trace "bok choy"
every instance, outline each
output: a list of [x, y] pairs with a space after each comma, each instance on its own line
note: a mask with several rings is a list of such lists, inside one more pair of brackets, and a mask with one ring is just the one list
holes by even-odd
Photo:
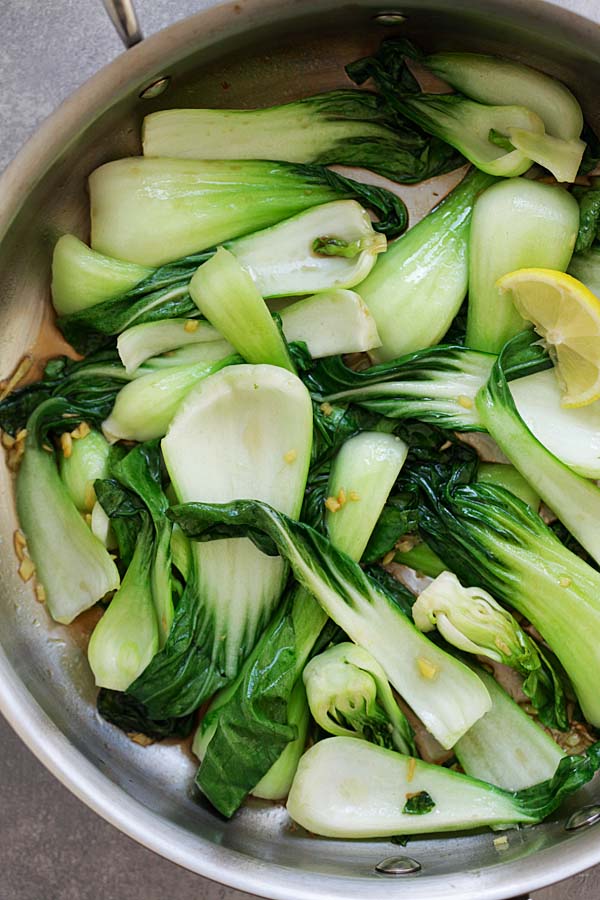
[[214, 257], [199, 268], [189, 284], [190, 295], [200, 311], [248, 363], [264, 363], [294, 371], [294, 366], [285, 341], [251, 276], [241, 266], [232, 253], [220, 247]]
[[[193, 748], [201, 763], [196, 782], [218, 810], [228, 816], [233, 814], [259, 779], [270, 777], [271, 768], [280, 765], [279, 760], [295, 740], [290, 715], [292, 692], [310, 655], [327, 644], [327, 616], [315, 598], [303, 586], [295, 585], [288, 593], [255, 649], [242, 668], [236, 680], [216, 696], [198, 728]], [[366, 490], [373, 467], [373, 450], [386, 435], [372, 435], [375, 443], [351, 439], [342, 445], [341, 466], [335, 462], [330, 477], [345, 480], [351, 473], [355, 492], [361, 501], [349, 501], [343, 520], [344, 527], [336, 529], [332, 539], [337, 546], [357, 558], [369, 538], [373, 522], [378, 518], [386, 498], [381, 491], [372, 493]], [[387, 456], [376, 467], [384, 482], [389, 484], [396, 478], [403, 461], [403, 454], [397, 447], [392, 454], [388, 448]], [[366, 450], [369, 465], [364, 466]]]
[[380, 216], [376, 228], [391, 237], [403, 231], [407, 223], [405, 206], [400, 199], [386, 189], [360, 184], [322, 167], [260, 161], [179, 160], [146, 158], [128, 158], [107, 163], [94, 171], [89, 180], [91, 202], [92, 248], [104, 254], [148, 266], [157, 266], [274, 224], [314, 206], [338, 199], [359, 199]]
[[373, 270], [357, 289], [375, 318], [382, 346], [370, 354], [375, 361], [382, 362], [439, 343], [456, 315], [467, 292], [469, 227], [473, 206], [478, 195], [494, 182], [489, 175], [475, 172], [469, 174], [445, 200], [390, 247], [378, 260]]
[[600, 702], [595, 688], [598, 665], [597, 647], [600, 636], [600, 573], [564, 546], [539, 516], [511, 493], [495, 485], [476, 483], [465, 485], [451, 481], [442, 486], [426, 475], [423, 481], [426, 499], [419, 513], [419, 527], [427, 542], [465, 584], [484, 588], [498, 600], [514, 608], [531, 622], [556, 655], [570, 679], [586, 719], [594, 725], [600, 722]]
[[[200, 383], [185, 400], [162, 443], [164, 459], [179, 501], [221, 502], [246, 495], [258, 496], [295, 517], [300, 511], [310, 458], [312, 435], [312, 408], [307, 390], [296, 376], [275, 366], [235, 365], [223, 370]], [[248, 540], [229, 539], [193, 547], [199, 590], [199, 602], [212, 623], [211, 658], [228, 679], [234, 677], [266, 624], [283, 589], [286, 572], [284, 561], [267, 557]]]
[[303, 677], [310, 709], [314, 719], [326, 732], [335, 735], [361, 738], [383, 747], [411, 755], [416, 755], [410, 726], [394, 698], [384, 671], [371, 654], [355, 644], [340, 643], [315, 656], [305, 667]]
[[522, 350], [532, 338], [525, 332], [507, 344], [498, 358], [487, 385], [477, 397], [477, 407], [483, 423], [500, 448], [558, 517], [596, 561], [600, 563], [600, 534], [596, 525], [600, 518], [600, 489], [594, 484], [571, 470], [562, 462], [533, 435], [517, 411], [506, 377], [505, 368], [510, 365], [511, 358]]
[[335, 90], [265, 109], [170, 109], [150, 114], [144, 120], [142, 141], [144, 156], [219, 159], [276, 159], [299, 163], [333, 164], [364, 167], [398, 182], [413, 183], [453, 169], [457, 163], [456, 156], [439, 144], [433, 145], [410, 127], [398, 125], [389, 114], [381, 97], [370, 93], [351, 90]]
[[600, 765], [600, 746], [596, 743], [583, 756], [564, 757], [552, 779], [519, 791], [507, 791], [470, 777], [364, 742], [345, 737], [333, 737], [320, 742], [307, 751], [301, 760], [287, 803], [288, 812], [296, 822], [314, 834], [343, 838], [368, 838], [461, 830], [485, 825], [500, 826], [537, 823], [551, 814], [565, 798], [591, 780]]
[[[27, 542], [28, 551], [34, 563], [38, 584], [42, 586], [49, 611], [55, 620], [62, 623], [70, 623], [81, 613], [119, 587], [120, 579], [115, 563], [103, 545], [92, 533], [83, 519], [60, 477], [51, 438], [47, 434], [49, 425], [62, 419], [64, 429], [64, 415], [73, 415], [77, 408], [60, 398], [50, 398], [36, 408], [28, 420], [25, 453], [19, 469], [16, 486], [16, 498], [19, 521]], [[71, 420], [74, 426], [77, 418]]]
[[565, 730], [568, 726], [565, 695], [561, 681], [547, 656], [518, 624], [514, 617], [507, 611], [486, 591], [478, 587], [464, 588], [454, 574], [445, 571], [421, 592], [412, 608], [413, 621], [424, 634], [436, 628], [449, 644], [467, 653], [483, 656], [512, 668], [524, 676], [522, 688], [538, 712], [541, 721], [550, 727]]
[[139, 375], [122, 388], [116, 397], [111, 413], [102, 425], [104, 435], [111, 442], [122, 440], [145, 441], [164, 436], [180, 405], [195, 385], [203, 379], [229, 365], [239, 362], [241, 357], [231, 355], [215, 362], [202, 362], [165, 368], [160, 367], [155, 371]]
[[390, 595], [364, 573], [360, 567], [310, 527], [292, 520], [259, 501], [238, 501], [228, 504], [190, 503], [170, 508], [169, 514], [188, 536], [197, 540], [211, 540], [219, 537], [246, 534], [264, 550], [278, 552], [288, 560], [297, 580], [314, 595], [325, 611], [354, 641], [376, 657], [392, 684], [443, 746], [449, 749], [490, 706], [489, 696], [480, 681], [468, 668], [426, 639], [400, 610]]

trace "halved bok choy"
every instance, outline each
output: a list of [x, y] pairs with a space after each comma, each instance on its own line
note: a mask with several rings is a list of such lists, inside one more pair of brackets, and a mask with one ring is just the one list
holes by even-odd
[[300, 761], [287, 803], [288, 812], [297, 823], [314, 834], [349, 839], [456, 831], [484, 826], [501, 826], [537, 823], [551, 814], [565, 798], [591, 780], [600, 766], [600, 744], [595, 744], [583, 755], [563, 758], [551, 779], [519, 791], [507, 791], [441, 766], [433, 765], [371, 744], [346, 737], [333, 737], [319, 742], [307, 751]]
[[[40, 404], [28, 420], [25, 453], [19, 469], [16, 485], [16, 502], [20, 525], [26, 540], [28, 552], [34, 564], [37, 582], [43, 589], [49, 612], [56, 621], [66, 624], [71, 622], [82, 612], [119, 587], [120, 579], [115, 563], [101, 542], [89, 529], [60, 477], [52, 441], [47, 435], [47, 425], [77, 412], [77, 408], [62, 398], [51, 398]], [[72, 418], [73, 426], [79, 420]]]
[[104, 254], [148, 266], [158, 266], [274, 224], [312, 207], [337, 199], [359, 199], [380, 216], [375, 228], [392, 237], [404, 230], [407, 222], [406, 210], [401, 200], [386, 189], [361, 184], [322, 167], [263, 161], [232, 161], [138, 158], [127, 158], [104, 164], [93, 172], [89, 179], [91, 204], [92, 248]]
[[419, 595], [412, 608], [413, 620], [420, 631], [427, 633], [436, 628], [449, 644], [466, 653], [482, 656], [512, 668], [525, 677], [521, 689], [530, 699], [542, 722], [549, 727], [566, 731], [568, 722], [565, 692], [561, 680], [548, 656], [519, 625], [515, 618], [506, 610], [485, 590], [477, 586], [463, 587], [457, 577], [449, 571], [443, 571]]
[[473, 171], [431, 212], [398, 240], [391, 244], [386, 253], [380, 257], [371, 273], [357, 288], [375, 319], [382, 346], [370, 354], [375, 362], [383, 362], [439, 343], [456, 315], [467, 292], [470, 221], [474, 203], [479, 194], [493, 183], [493, 177]]
[[[559, 181], [574, 181], [586, 146], [579, 138], [583, 123], [581, 109], [572, 94], [558, 82], [528, 67], [495, 57], [464, 53], [441, 53], [426, 57], [405, 39], [384, 41], [375, 56], [359, 60], [347, 67], [348, 74], [358, 85], [371, 77], [399, 118], [409, 120], [457, 149], [478, 168], [491, 174], [508, 177], [523, 174], [534, 161], [548, 168]], [[406, 76], [406, 57], [416, 59], [459, 90], [460, 94], [419, 94]]]
[[152, 113], [144, 119], [142, 139], [144, 156], [219, 159], [275, 159], [301, 163], [335, 164], [364, 167], [400, 183], [413, 183], [456, 168], [457, 156], [436, 145], [435, 149], [413, 129], [399, 126], [387, 112], [382, 98], [370, 93], [351, 90], [336, 90], [308, 97], [285, 104], [261, 109], [171, 109]]
[[[199, 384], [185, 400], [162, 442], [163, 456], [179, 501], [223, 502], [242, 496], [260, 497], [292, 516], [298, 515], [302, 502], [312, 443], [312, 409], [308, 391], [294, 374], [278, 367], [266, 365], [235, 365], [222, 370]], [[230, 679], [235, 676], [266, 624], [283, 589], [287, 569], [283, 561], [266, 556], [248, 540], [228, 539], [207, 544], [195, 544], [193, 549], [198, 581], [199, 603], [211, 624], [211, 636], [206, 642], [212, 663]]]
[[357, 643], [377, 659], [391, 683], [442, 745], [448, 749], [488, 710], [490, 701], [487, 691], [471, 670], [427, 639], [402, 612], [391, 595], [384, 590], [349, 557], [335, 549], [331, 543], [309, 526], [296, 522], [261, 501], [240, 501], [225, 504], [189, 503], [170, 508], [168, 514], [190, 538], [203, 542], [220, 536], [247, 535], [263, 549], [280, 554], [289, 562], [298, 582], [314, 595], [326, 613]]

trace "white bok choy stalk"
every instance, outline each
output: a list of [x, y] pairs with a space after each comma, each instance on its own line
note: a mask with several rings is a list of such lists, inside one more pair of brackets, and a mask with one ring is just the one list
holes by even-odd
[[144, 374], [135, 373], [135, 377], [118, 392], [110, 416], [103, 422], [102, 429], [105, 437], [111, 443], [121, 440], [133, 440], [141, 442], [164, 436], [172, 420], [185, 397], [198, 382], [226, 366], [240, 361], [240, 357], [232, 355], [215, 362], [201, 362], [158, 369]]
[[45, 434], [45, 421], [71, 413], [72, 409], [67, 401], [57, 398], [48, 400], [38, 406], [28, 419], [25, 452], [16, 480], [16, 505], [20, 524], [27, 542], [28, 551], [34, 564], [37, 582], [43, 589], [48, 609], [54, 620], [68, 625], [82, 612], [119, 587], [120, 579], [115, 563], [101, 542], [89, 529], [60, 477], [52, 446]]
[[519, 791], [508, 791], [440, 766], [427, 763], [353, 738], [333, 737], [319, 742], [307, 751], [300, 761], [287, 804], [288, 813], [300, 825], [315, 834], [346, 839], [456, 831], [477, 828], [484, 825], [497, 826], [538, 823], [552, 813], [564, 799], [590, 780], [600, 766], [600, 744], [594, 744], [583, 756], [572, 756], [562, 759], [552, 779]]
[[[162, 444], [164, 460], [179, 501], [221, 502], [244, 496], [260, 497], [292, 516], [300, 514], [312, 445], [312, 405], [307, 389], [295, 375], [279, 367], [264, 365], [235, 365], [222, 370], [199, 383], [187, 397], [176, 415]], [[229, 539], [193, 545], [193, 551], [199, 586], [200, 603], [212, 623], [207, 650], [220, 671], [229, 679], [234, 677], [266, 624], [281, 593], [286, 575], [286, 566], [282, 560], [268, 557], [247, 540]]]
[[189, 285], [190, 295], [202, 313], [235, 348], [248, 363], [265, 363], [294, 371], [294, 366], [282, 335], [252, 278], [231, 253], [220, 247], [212, 258], [197, 270]]
[[190, 538], [203, 542], [218, 534], [247, 535], [271, 552], [277, 552], [287, 559], [298, 582], [315, 596], [325, 612], [345, 631], [349, 638], [376, 658], [391, 683], [442, 745], [449, 749], [489, 709], [491, 702], [485, 687], [470, 669], [423, 636], [401, 609], [396, 598], [363, 572], [359, 565], [338, 550], [320, 534], [308, 526], [294, 521], [263, 502], [238, 500], [229, 504], [189, 503], [171, 508], [168, 514]]
[[303, 678], [310, 710], [315, 720], [328, 734], [353, 737], [366, 740], [389, 749], [412, 755], [416, 754], [411, 728], [395, 700], [384, 671], [376, 660], [363, 648], [351, 643], [340, 643], [326, 650], [309, 661], [303, 672]]
[[510, 381], [509, 388], [518, 414], [537, 440], [558, 459], [576, 473], [587, 478], [600, 479], [600, 400], [580, 408], [565, 408], [561, 405], [562, 393], [554, 368]]
[[469, 267], [469, 295], [466, 342], [469, 348], [498, 354], [506, 342], [529, 326], [516, 309], [509, 294], [500, 291], [496, 283], [501, 276], [521, 268], [542, 267], [565, 271], [571, 258], [579, 227], [579, 210], [576, 200], [562, 188], [515, 177], [495, 184], [476, 200], [471, 221]]
[[[172, 318], [135, 325], [120, 334], [117, 341], [117, 350], [128, 375], [134, 374], [145, 361], [169, 351], [198, 344], [223, 344], [223, 338], [215, 328], [207, 322], [190, 318]], [[232, 347], [228, 353], [235, 353]]]
[[236, 161], [142, 158], [127, 158], [104, 164], [89, 176], [91, 207], [91, 245], [94, 250], [146, 266], [159, 266], [275, 224], [305, 210], [334, 200], [359, 199], [379, 215], [375, 228], [392, 237], [404, 230], [407, 221], [406, 208], [399, 198], [385, 189], [361, 184], [322, 167], [258, 160]]
[[493, 677], [478, 667], [476, 672], [485, 685], [492, 699], [492, 707], [460, 740], [455, 746], [454, 751], [465, 773], [470, 776], [511, 791], [527, 788], [553, 777], [561, 760], [566, 755], [559, 746], [508, 694]]
[[458, 311], [467, 292], [469, 231], [471, 215], [477, 196], [494, 182], [492, 176], [473, 171], [448, 196], [445, 200], [397, 241], [393, 242], [386, 253], [379, 258], [373, 270], [357, 289], [375, 319], [382, 346], [370, 354], [375, 362], [383, 362], [439, 343]]
[[369, 351], [379, 347], [381, 343], [374, 318], [360, 296], [355, 291], [338, 289], [299, 300], [279, 312], [285, 337], [289, 342], [298, 341], [306, 343], [310, 355], [315, 358]]

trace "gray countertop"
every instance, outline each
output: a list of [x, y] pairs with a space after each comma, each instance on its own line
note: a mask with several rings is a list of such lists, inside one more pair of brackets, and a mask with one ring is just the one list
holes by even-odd
[[[85, 807], [44, 769], [0, 718], [0, 862], [0, 900], [164, 900], [165, 895], [184, 900], [244, 900], [250, 896], [218, 886], [161, 859], [124, 836]], [[81, 83], [123, 50], [98, 0], [5, 0], [0, 5], [0, 67], [3, 88], [0, 97], [0, 170], [9, 162], [20, 146], [50, 112]], [[149, 34], [210, 4], [205, 0], [136, 0], [143, 31]], [[535, 893], [534, 900], [597, 900], [600, 896], [600, 866], [562, 884]]]

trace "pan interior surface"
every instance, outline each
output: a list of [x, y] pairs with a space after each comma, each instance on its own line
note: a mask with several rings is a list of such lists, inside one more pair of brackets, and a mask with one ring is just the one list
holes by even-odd
[[[193, 787], [195, 764], [188, 744], [164, 742], [143, 748], [100, 719], [95, 710], [95, 689], [84, 651], [93, 616], [86, 614], [69, 629], [52, 622], [30, 587], [18, 580], [12, 542], [16, 523], [9, 472], [2, 472], [0, 529], [0, 641], [5, 657], [0, 659], [0, 705], [26, 742], [79, 796], [134, 837], [189, 868], [233, 886], [274, 897], [352, 897], [390, 894], [435, 900], [453, 892], [456, 897], [499, 898], [554, 881], [600, 860], [600, 843], [592, 831], [566, 832], [565, 817], [585, 804], [600, 800], [600, 786], [589, 786], [544, 825], [507, 833], [508, 845], [496, 845], [491, 831], [411, 840], [405, 849], [389, 841], [344, 842], [318, 839], [293, 828], [283, 806], [251, 801], [229, 824], [213, 812]], [[39, 157], [39, 169], [26, 173], [27, 190], [15, 194], [15, 162], [4, 183], [15, 207], [0, 224], [0, 378], [6, 377], [33, 344], [38, 357], [61, 351], [48, 311], [49, 268], [53, 244], [60, 233], [73, 232], [86, 240], [88, 225], [87, 174], [105, 161], [140, 152], [139, 136], [143, 116], [158, 109], [181, 106], [247, 107], [268, 105], [347, 85], [343, 65], [375, 49], [384, 36], [406, 36], [427, 49], [466, 49], [501, 53], [538, 67], [564, 80], [577, 95], [592, 126], [600, 127], [596, 101], [600, 94], [600, 27], [545, 3], [412, 2], [401, 6], [406, 21], [394, 28], [382, 28], [374, 17], [382, 9], [372, 3], [341, 5], [327, 0], [319, 3], [249, 3], [216, 7], [156, 36], [110, 66], [93, 81], [104, 102], [89, 106], [90, 90], [84, 87], [72, 102], [80, 106], [54, 115], [54, 129], [69, 121], [53, 151]], [[421, 864], [420, 874], [396, 879], [375, 874], [375, 866], [385, 857], [411, 856]], [[432, 183], [421, 189], [398, 189], [413, 210], [430, 206], [445, 188]], [[164, 73], [172, 77], [170, 88], [157, 99], [139, 99], [142, 88]]]

